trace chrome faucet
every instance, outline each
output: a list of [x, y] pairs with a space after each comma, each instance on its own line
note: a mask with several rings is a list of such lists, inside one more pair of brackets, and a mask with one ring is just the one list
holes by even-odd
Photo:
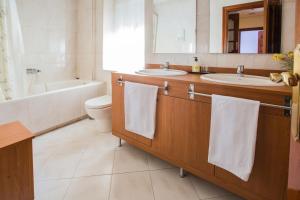
[[245, 69], [244, 65], [238, 65], [237, 68], [237, 75], [241, 77], [244, 76], [244, 69]]
[[165, 62], [167, 63], [160, 65], [160, 68], [166, 70], [170, 69], [169, 68], [169, 64], [170, 66], [169, 62]]

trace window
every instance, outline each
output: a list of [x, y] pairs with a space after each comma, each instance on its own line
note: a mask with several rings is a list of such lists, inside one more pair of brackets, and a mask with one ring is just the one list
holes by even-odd
[[113, 71], [115, 70], [120, 71], [132, 71], [144, 68], [145, 62], [145, 9], [144, 0], [104, 0], [103, 39], [103, 69]]
[[255, 29], [251, 30], [240, 30], [240, 53], [262, 53], [263, 43], [263, 30], [262, 30], [258, 28], [257, 30]]

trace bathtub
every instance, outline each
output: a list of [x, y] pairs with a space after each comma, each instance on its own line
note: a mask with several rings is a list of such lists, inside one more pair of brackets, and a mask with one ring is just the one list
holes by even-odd
[[84, 102], [89, 99], [106, 94], [106, 86], [105, 82], [99, 82], [79, 80], [69, 80], [60, 82], [44, 83], [30, 86], [29, 96], [9, 101], [0, 102], [0, 124], [7, 123], [13, 121], [19, 121], [35, 134], [39, 134], [84, 117], [87, 116], [84, 107]]

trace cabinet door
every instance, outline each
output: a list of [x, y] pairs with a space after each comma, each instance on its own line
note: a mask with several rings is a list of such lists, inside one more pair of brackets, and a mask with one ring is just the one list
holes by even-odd
[[116, 85], [113, 85], [112, 88], [112, 132], [115, 133], [120, 134], [135, 140], [138, 142], [142, 143], [145, 145], [151, 146], [151, 140], [131, 132], [125, 130], [124, 104], [124, 88], [120, 86]]
[[263, 199], [274, 200], [281, 200], [285, 194], [286, 188], [288, 168], [289, 146], [289, 141], [290, 121], [288, 117], [264, 114], [261, 112], [259, 117], [258, 132], [254, 166], [250, 178], [248, 182], [244, 182], [230, 173], [220, 168], [216, 167], [215, 174], [216, 177], [221, 179], [228, 183], [247, 190], [253, 193], [263, 197]]
[[210, 128], [210, 117], [211, 113], [210, 104], [207, 103], [188, 100], [177, 98], [179, 99], [175, 99], [174, 108], [174, 135], [176, 135], [176, 139], [174, 143], [175, 148], [182, 150], [178, 153], [184, 162], [195, 169], [199, 170], [207, 174], [213, 174], [213, 166], [208, 163], [209, 134]]
[[213, 174], [213, 166], [208, 163], [208, 148], [209, 138], [210, 116], [210, 105], [206, 103], [193, 101], [177, 98], [164, 96], [160, 96], [158, 105], [157, 126], [157, 130], [155, 139], [152, 145], [152, 149], [162, 154], [168, 158], [177, 161], [204, 173]]
[[176, 154], [176, 148], [172, 145], [173, 143], [174, 137], [173, 133], [174, 119], [174, 100], [175, 98], [167, 96], [159, 95], [158, 98], [157, 107], [156, 124], [156, 128], [154, 140], [152, 141], [152, 145], [151, 149], [155, 152], [164, 156], [165, 157], [173, 160], [177, 158], [177, 157], [173, 155]]

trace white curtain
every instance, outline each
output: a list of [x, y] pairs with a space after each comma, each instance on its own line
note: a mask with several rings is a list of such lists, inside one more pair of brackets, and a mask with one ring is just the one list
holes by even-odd
[[25, 94], [25, 69], [22, 64], [22, 57], [24, 53], [23, 41], [22, 36], [21, 27], [19, 19], [18, 12], [15, 0], [0, 0], [0, 92], [2, 91], [1, 97], [2, 95], [7, 100], [24, 96]]
[[115, 70], [120, 71], [134, 71], [139, 69], [144, 68], [145, 62], [145, 4], [144, 0], [104, 0], [104, 8], [103, 41], [103, 69], [113, 71]]

